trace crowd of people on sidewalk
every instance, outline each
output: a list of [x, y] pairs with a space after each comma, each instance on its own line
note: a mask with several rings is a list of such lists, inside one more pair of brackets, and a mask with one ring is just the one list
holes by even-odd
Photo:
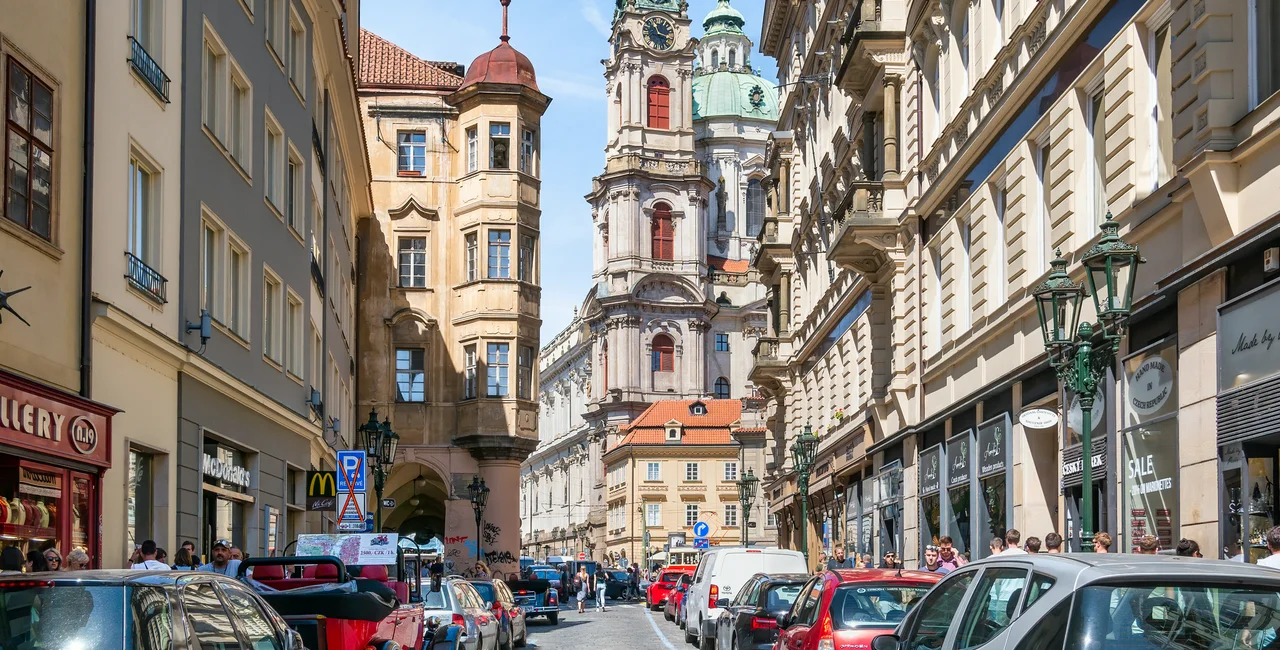
[[[179, 570], [212, 572], [235, 577], [241, 561], [245, 556], [242, 551], [227, 540], [217, 540], [214, 544], [210, 561], [202, 564], [192, 541], [184, 541], [175, 556], [174, 563], [170, 564], [166, 550], [157, 546], [155, 540], [147, 540], [136, 547], [126, 564], [132, 570]], [[90, 560], [85, 549], [76, 548], [70, 551], [64, 561], [56, 548], [28, 551], [25, 555], [18, 547], [6, 547], [0, 553], [0, 575], [54, 571], [77, 571], [89, 569]]]

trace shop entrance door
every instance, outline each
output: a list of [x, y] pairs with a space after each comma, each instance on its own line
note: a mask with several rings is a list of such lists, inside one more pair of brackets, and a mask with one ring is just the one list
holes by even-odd
[[1277, 524], [1277, 459], [1280, 452], [1280, 444], [1268, 442], [1229, 445], [1221, 449], [1223, 473], [1221, 495], [1223, 500], [1224, 526], [1222, 557], [1226, 559], [1243, 560], [1254, 563], [1270, 554], [1266, 545], [1266, 533]]
[[[1067, 545], [1066, 552], [1082, 552], [1081, 535], [1081, 514], [1083, 506], [1083, 488], [1080, 484], [1065, 489], [1066, 521], [1066, 535], [1064, 541]], [[1104, 477], [1095, 477], [1095, 482], [1093, 486], [1093, 515], [1094, 533], [1105, 529], [1108, 520], [1105, 495], [1105, 486], [1099, 483], [1100, 480], [1105, 481]], [[1113, 540], [1113, 546], [1109, 551], [1114, 553], [1123, 550], [1117, 547], [1120, 537], [1110, 530], [1106, 532], [1112, 532]]]

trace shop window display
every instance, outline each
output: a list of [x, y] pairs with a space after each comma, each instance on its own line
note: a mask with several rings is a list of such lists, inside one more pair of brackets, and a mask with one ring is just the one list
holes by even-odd
[[971, 526], [971, 490], [970, 483], [972, 459], [971, 452], [971, 438], [972, 430], [966, 430], [948, 440], [946, 444], [947, 476], [947, 520], [946, 533], [953, 538], [953, 544], [956, 552], [968, 558], [976, 557], [972, 554], [973, 544]]
[[[1176, 341], [1170, 340], [1152, 346], [1124, 360], [1125, 378], [1124, 423], [1126, 427], [1121, 433], [1123, 461], [1123, 511], [1126, 522], [1126, 548], [1136, 551], [1136, 540], [1148, 534], [1156, 537], [1161, 549], [1173, 548], [1179, 537], [1178, 431], [1176, 378], [1177, 362]], [[1253, 531], [1242, 531], [1251, 536]]]
[[88, 548], [89, 479], [64, 469], [0, 455], [0, 546], [18, 546], [22, 551], [56, 549], [61, 556], [75, 547]]
[[203, 478], [204, 482], [202, 516], [203, 539], [205, 546], [201, 552], [207, 557], [211, 555], [213, 540], [225, 539], [242, 548], [246, 545], [245, 529], [247, 509], [253, 507], [254, 499], [248, 492], [251, 482], [245, 453], [207, 438], [204, 448]]

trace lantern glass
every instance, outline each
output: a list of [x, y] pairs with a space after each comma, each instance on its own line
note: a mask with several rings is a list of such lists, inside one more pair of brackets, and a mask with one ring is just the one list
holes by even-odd
[[477, 503], [482, 510], [486, 507], [490, 489], [484, 484], [484, 480], [480, 478], [480, 490], [479, 490]]
[[1051, 263], [1052, 271], [1047, 279], [1033, 290], [1045, 346], [1052, 353], [1070, 344], [1079, 322], [1083, 288], [1071, 280], [1066, 271], [1067, 262], [1060, 254]]
[[1118, 226], [1109, 213], [1100, 228], [1103, 234], [1098, 243], [1085, 253], [1081, 261], [1088, 271], [1089, 290], [1093, 298], [1096, 313], [1105, 328], [1113, 332], [1126, 321], [1130, 313], [1137, 266], [1145, 261], [1141, 257], [1137, 248], [1120, 238], [1118, 234]]
[[396, 453], [400, 437], [388, 428], [384, 429], [385, 436], [382, 445], [382, 452], [381, 461], [384, 466], [391, 466], [394, 462]]
[[467, 487], [469, 498], [473, 504], [477, 504], [479, 497], [479, 490], [483, 487], [478, 476], [479, 475], [473, 475], [473, 480]]
[[381, 428], [376, 419], [376, 411], [371, 409], [369, 421], [360, 427], [361, 442], [367, 454], [367, 460], [371, 460], [375, 463], [380, 458], [381, 432]]

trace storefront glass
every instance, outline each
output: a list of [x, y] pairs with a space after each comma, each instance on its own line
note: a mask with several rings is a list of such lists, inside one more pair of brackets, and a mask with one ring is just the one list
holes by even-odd
[[[1063, 454], [1062, 478], [1064, 501], [1064, 541], [1067, 553], [1082, 551], [1080, 536], [1081, 509], [1083, 505], [1083, 486], [1082, 434], [1083, 414], [1079, 395], [1069, 390], [1063, 389], [1063, 403], [1068, 404], [1064, 427], [1062, 444]], [[1093, 532], [1110, 530], [1114, 508], [1114, 497], [1107, 459], [1107, 454], [1112, 409], [1105, 386], [1099, 386], [1095, 393], [1091, 416], [1092, 444], [1091, 476], [1093, 484]], [[1106, 384], [1114, 384], [1114, 375], [1108, 370]], [[1113, 545], [1113, 552], [1120, 547]]]
[[1168, 340], [1148, 348], [1124, 360], [1125, 379], [1124, 428], [1121, 435], [1124, 468], [1122, 499], [1126, 524], [1124, 530], [1125, 549], [1136, 550], [1137, 539], [1145, 535], [1154, 535], [1162, 549], [1174, 548], [1179, 538], [1178, 482], [1179, 478], [1176, 374], [1177, 364], [1176, 341]]
[[205, 439], [202, 469], [204, 485], [202, 534], [202, 552], [207, 558], [211, 555], [213, 543], [219, 540], [228, 540], [238, 547], [245, 548], [247, 510], [253, 506], [254, 498], [247, 494], [252, 479], [246, 466], [245, 453], [214, 440]]
[[902, 469], [900, 461], [894, 461], [884, 467], [875, 479], [876, 505], [880, 526], [876, 557], [879, 559], [889, 552], [897, 553], [901, 558], [902, 550], [901, 540], [902, 538], [903, 522], [901, 518], [902, 508]]
[[941, 504], [940, 490], [942, 470], [942, 445], [936, 445], [920, 454], [918, 473], [920, 478], [920, 539], [921, 543], [920, 556], [923, 557], [923, 547], [931, 544], [936, 545], [942, 533]]
[[151, 514], [153, 505], [152, 490], [153, 485], [151, 456], [130, 449], [127, 484], [127, 512], [126, 549], [133, 549], [147, 539], [152, 538]]
[[952, 537], [953, 545], [957, 552], [967, 557], [976, 557], [972, 552], [971, 509], [971, 496], [970, 482], [972, 474], [972, 430], [967, 430], [947, 440], [946, 447], [947, 486], [947, 500], [946, 523], [943, 530], [945, 535]]
[[1004, 413], [983, 423], [978, 430], [978, 472], [981, 504], [979, 530], [985, 538], [976, 541], [975, 556], [980, 558], [990, 555], [989, 541], [993, 538], [1003, 538], [1010, 519], [1009, 505], [1011, 498], [1005, 472], [1011, 463], [1009, 442], [1010, 420], [1008, 413]]

